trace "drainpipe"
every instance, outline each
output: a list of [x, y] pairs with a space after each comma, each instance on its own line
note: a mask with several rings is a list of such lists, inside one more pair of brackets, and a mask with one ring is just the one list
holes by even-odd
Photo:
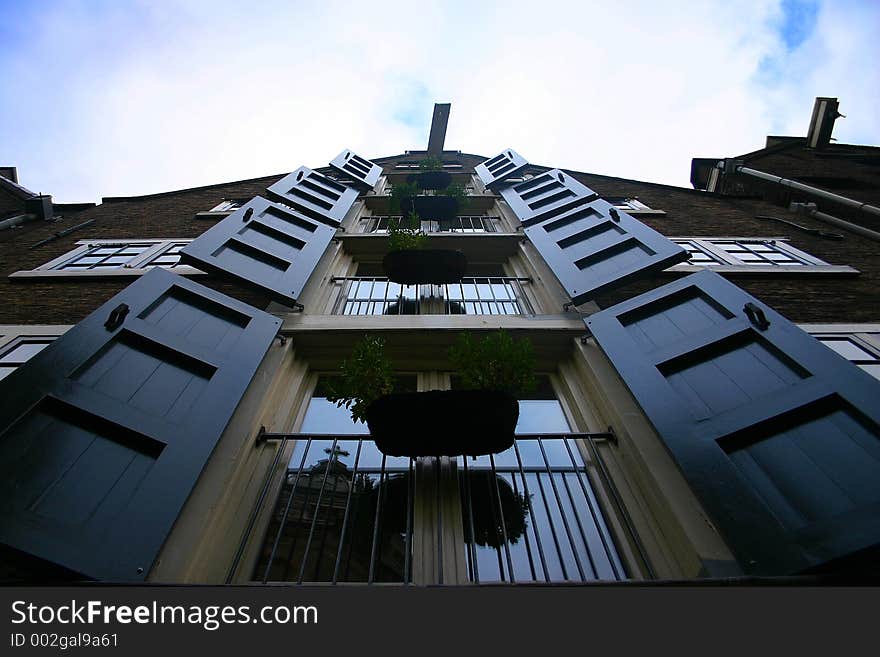
[[746, 167], [736, 162], [723, 161], [725, 173], [739, 173], [807, 193], [874, 216], [880, 217], [880, 207], [875, 206], [833, 193], [796, 181]]
[[0, 230], [8, 229], [23, 223], [32, 216], [27, 214], [24, 214], [16, 216], [0, 221]]
[[846, 221], [823, 212], [819, 211], [815, 203], [802, 203], [794, 202], [790, 204], [789, 210], [796, 213], [805, 215], [860, 235], [876, 241], [880, 241], [880, 232], [875, 231], [853, 223]]

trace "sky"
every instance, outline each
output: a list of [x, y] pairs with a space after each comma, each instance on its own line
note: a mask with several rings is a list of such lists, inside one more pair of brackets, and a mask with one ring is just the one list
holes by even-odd
[[452, 102], [445, 148], [489, 156], [511, 147], [536, 164], [689, 187], [690, 158], [731, 156], [762, 148], [767, 134], [805, 136], [815, 96], [839, 97], [844, 118], [837, 121], [834, 135], [841, 143], [880, 144], [880, 0], [646, 0], [519, 2], [409, 0], [405, 2], [267, 1], [0, 0], [0, 166], [17, 166], [21, 184], [36, 192], [52, 194], [56, 202], [98, 202], [101, 197], [144, 194], [288, 172], [302, 165], [320, 168], [346, 147], [369, 159], [426, 147], [434, 102]]

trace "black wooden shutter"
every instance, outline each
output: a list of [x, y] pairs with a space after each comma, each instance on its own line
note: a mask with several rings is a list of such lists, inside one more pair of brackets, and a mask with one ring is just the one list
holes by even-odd
[[880, 383], [778, 314], [714, 272], [702, 271], [590, 316], [585, 322], [674, 456], [683, 473], [736, 554], [746, 573], [765, 575], [783, 574], [830, 567], [829, 562], [880, 544]]
[[355, 183], [363, 189], [368, 190], [373, 188], [378, 180], [382, 172], [382, 168], [373, 162], [361, 157], [349, 150], [345, 150], [330, 162], [331, 167], [355, 181]]
[[[525, 234], [542, 256], [575, 303], [579, 304], [635, 278], [660, 270], [687, 259], [688, 254], [682, 247], [600, 198], [591, 190], [566, 174], [556, 170], [501, 191], [513, 209], [526, 213], [520, 216], [526, 226]], [[540, 180], [530, 188], [540, 193], [535, 199], [555, 199], [546, 207], [540, 207], [522, 186]], [[517, 189], [515, 198], [509, 198], [508, 191]], [[524, 210], [530, 201], [536, 207]]]
[[359, 194], [356, 189], [341, 184], [321, 174], [303, 166], [283, 178], [267, 188], [267, 195], [273, 200], [293, 207], [312, 219], [337, 227], [341, 222]]
[[279, 328], [279, 319], [157, 267], [137, 280], [2, 381], [0, 395], [0, 543], [98, 580], [143, 580], [224, 429]]
[[521, 156], [510, 148], [497, 155], [474, 167], [475, 172], [487, 188], [494, 189], [501, 185], [506, 179], [514, 176], [527, 166], [528, 162]]
[[289, 305], [296, 301], [314, 269], [336, 232], [334, 228], [314, 220], [295, 210], [256, 197], [214, 226], [181, 250], [182, 261], [209, 272], [228, 275], [245, 284], [265, 292], [280, 302]]

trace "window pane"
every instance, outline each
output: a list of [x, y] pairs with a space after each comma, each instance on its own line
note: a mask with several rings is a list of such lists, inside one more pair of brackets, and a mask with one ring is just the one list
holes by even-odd
[[12, 349], [4, 354], [0, 359], [0, 363], [23, 363], [48, 346], [49, 342], [24, 342], [17, 345]]
[[848, 360], [874, 360], [873, 355], [855, 344], [851, 340], [844, 338], [820, 338], [821, 342]]

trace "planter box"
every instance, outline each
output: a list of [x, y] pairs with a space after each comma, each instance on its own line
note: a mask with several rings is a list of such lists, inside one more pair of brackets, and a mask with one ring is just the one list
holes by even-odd
[[420, 189], [437, 190], [444, 190], [452, 183], [452, 177], [450, 173], [443, 171], [426, 171], [421, 173], [410, 175], [409, 181], [414, 182]]
[[457, 282], [464, 276], [467, 268], [467, 259], [461, 251], [436, 249], [408, 249], [389, 252], [383, 259], [383, 267], [388, 279], [396, 283], [409, 284], [427, 283], [438, 284]]
[[438, 196], [419, 196], [403, 198], [400, 203], [400, 208], [403, 216], [409, 216], [410, 212], [415, 212], [423, 220], [436, 220], [451, 219], [457, 216], [459, 206], [458, 199], [450, 196]]
[[456, 390], [392, 394], [381, 397], [368, 406], [366, 413], [371, 435], [380, 451], [390, 456], [477, 456], [501, 452], [512, 447], [519, 409], [517, 400], [509, 394], [498, 391], [462, 391]]

